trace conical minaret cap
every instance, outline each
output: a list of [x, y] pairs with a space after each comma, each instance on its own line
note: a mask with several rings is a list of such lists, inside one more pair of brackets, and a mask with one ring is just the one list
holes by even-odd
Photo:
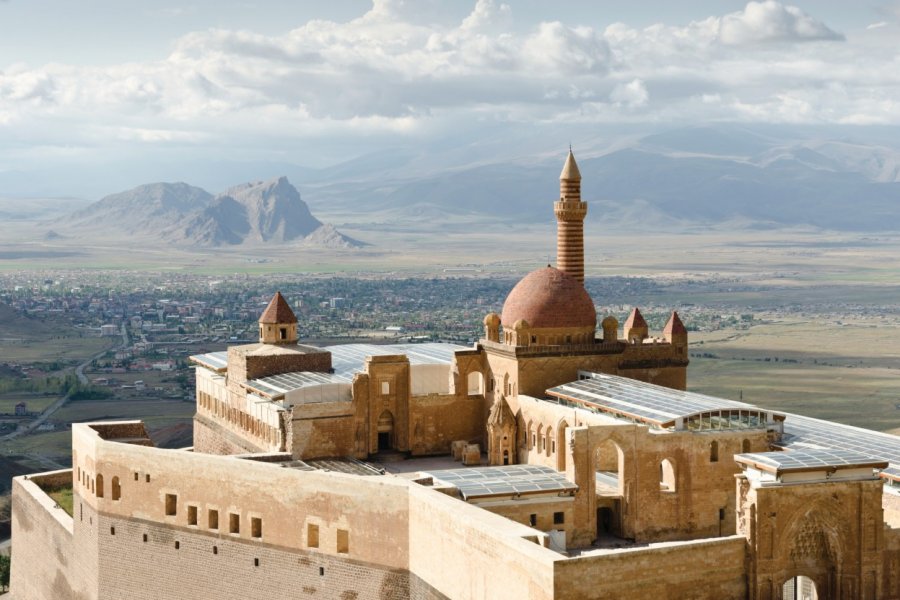
[[581, 181], [581, 175], [571, 149], [570, 149], [560, 176], [560, 180], [577, 181]]

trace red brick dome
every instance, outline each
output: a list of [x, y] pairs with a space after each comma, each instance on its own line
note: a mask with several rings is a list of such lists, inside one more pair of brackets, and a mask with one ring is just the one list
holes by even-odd
[[548, 266], [534, 271], [527, 275], [516, 285], [507, 297], [502, 310], [501, 321], [505, 328], [512, 328], [517, 321], [524, 319], [531, 328], [594, 328], [596, 324], [596, 314], [593, 302], [583, 285], [575, 278], [557, 269]]

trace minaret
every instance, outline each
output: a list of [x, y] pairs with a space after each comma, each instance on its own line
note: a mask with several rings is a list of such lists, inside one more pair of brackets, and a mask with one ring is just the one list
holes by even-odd
[[558, 269], [584, 283], [584, 259], [583, 222], [587, 212], [587, 204], [581, 201], [581, 176], [572, 152], [571, 147], [560, 176], [560, 200], [554, 203], [554, 209], [558, 224], [557, 243], [557, 257]]

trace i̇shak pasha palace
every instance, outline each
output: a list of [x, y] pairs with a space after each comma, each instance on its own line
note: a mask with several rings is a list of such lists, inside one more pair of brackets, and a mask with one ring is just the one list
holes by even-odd
[[[15, 600], [247, 599], [326, 598], [342, 599], [900, 599], [900, 441], [898, 437], [688, 392], [688, 332], [674, 311], [662, 332], [652, 332], [636, 307], [622, 326], [612, 316], [599, 321], [584, 284], [583, 222], [589, 206], [581, 197], [581, 175], [570, 151], [560, 177], [560, 198], [551, 205], [558, 224], [557, 263], [528, 273], [508, 294], [501, 313], [485, 315], [483, 336], [472, 348], [440, 343], [312, 347], [299, 341], [297, 317], [279, 293], [259, 317], [259, 342], [191, 357], [197, 368], [193, 448], [156, 449], [141, 421], [73, 424], [72, 468], [13, 479], [11, 597]], [[46, 491], [70, 485], [74, 493], [73, 515], [58, 507]]]

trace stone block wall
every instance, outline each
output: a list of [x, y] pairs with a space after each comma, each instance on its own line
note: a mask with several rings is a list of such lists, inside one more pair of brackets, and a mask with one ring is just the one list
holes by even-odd
[[616, 550], [555, 562], [554, 594], [556, 598], [590, 598], [594, 600], [618, 600], [626, 598], [664, 600], [746, 600], [745, 538], [740, 535], [721, 539], [653, 545], [647, 548]]

